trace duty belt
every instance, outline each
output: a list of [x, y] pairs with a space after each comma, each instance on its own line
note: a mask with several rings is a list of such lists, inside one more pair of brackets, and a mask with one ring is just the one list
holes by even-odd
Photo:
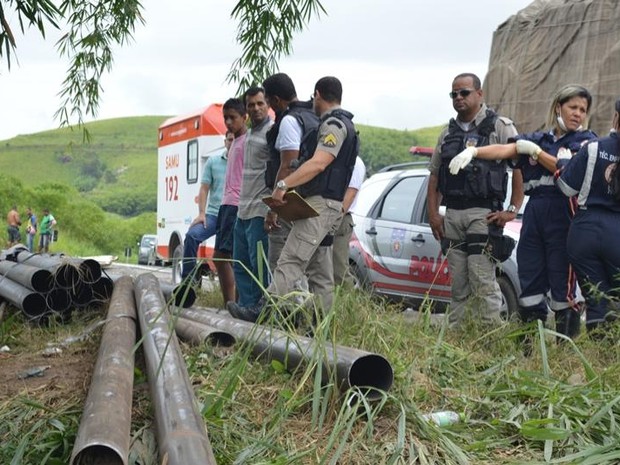
[[475, 199], [465, 198], [446, 198], [446, 208], [458, 210], [462, 210], [472, 208], [486, 208], [492, 210], [497, 210], [501, 209], [501, 204], [498, 200], [486, 199], [481, 199], [473, 198]]

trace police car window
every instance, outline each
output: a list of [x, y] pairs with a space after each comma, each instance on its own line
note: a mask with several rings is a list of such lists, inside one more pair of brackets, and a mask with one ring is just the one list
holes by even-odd
[[187, 152], [187, 180], [188, 184], [192, 184], [197, 182], [198, 178], [198, 140], [193, 140], [188, 143]]
[[412, 214], [416, 199], [425, 180], [425, 176], [411, 176], [401, 180], [394, 186], [390, 190], [385, 196], [378, 218], [383, 220], [400, 222], [405, 223], [410, 223], [412, 219]]

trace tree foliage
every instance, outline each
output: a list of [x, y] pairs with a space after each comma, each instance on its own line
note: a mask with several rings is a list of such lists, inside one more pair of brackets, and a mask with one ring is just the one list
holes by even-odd
[[[15, 18], [22, 33], [32, 26], [44, 37], [49, 28], [61, 30], [63, 34], [56, 47], [61, 56], [69, 58], [70, 64], [60, 92], [62, 103], [55, 115], [61, 126], [69, 125], [73, 119], [81, 126], [86, 114], [96, 118], [102, 91], [101, 77], [111, 70], [113, 61], [112, 49], [116, 45], [124, 45], [132, 38], [136, 27], [144, 23], [141, 3], [137, 0], [0, 0], [0, 57], [5, 59], [10, 70], [12, 56], [18, 47], [13, 30], [16, 24], [10, 24], [9, 19]], [[238, 0], [230, 15], [239, 22], [237, 39], [242, 48], [242, 56], [233, 62], [228, 77], [229, 82], [237, 83], [240, 90], [261, 80], [278, 70], [278, 59], [291, 53], [293, 35], [303, 30], [312, 17], [325, 12], [319, 0]]]

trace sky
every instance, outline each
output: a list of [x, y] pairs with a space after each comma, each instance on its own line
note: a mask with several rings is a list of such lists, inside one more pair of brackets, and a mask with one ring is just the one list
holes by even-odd
[[[486, 73], [493, 33], [500, 24], [530, 4], [531, 0], [328, 0], [321, 1], [328, 13], [313, 19], [303, 32], [294, 37], [292, 55], [280, 60], [280, 71], [289, 74], [295, 83], [299, 99], [306, 100], [311, 96], [315, 81], [326, 75], [337, 76], [343, 83], [343, 107], [352, 112], [356, 123], [395, 129], [416, 129], [445, 123], [454, 113], [448, 94], [453, 77], [462, 72], [474, 72], [483, 80]], [[145, 25], [138, 26], [132, 42], [115, 50], [113, 70], [102, 78], [103, 93], [96, 119], [150, 115], [180, 115], [234, 96], [236, 86], [225, 83], [231, 64], [242, 52], [235, 39], [237, 23], [229, 17], [234, 5], [233, 0], [143, 0]], [[49, 30], [45, 41], [35, 29], [19, 34], [16, 17], [8, 16], [16, 34], [18, 60], [8, 71], [4, 57], [0, 63], [0, 140], [59, 127], [54, 115], [61, 102], [59, 95], [68, 65], [66, 59], [60, 59], [53, 44], [60, 34]]]

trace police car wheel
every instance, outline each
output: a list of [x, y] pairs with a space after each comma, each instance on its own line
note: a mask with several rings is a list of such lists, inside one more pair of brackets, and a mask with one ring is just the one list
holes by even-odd
[[497, 279], [502, 295], [502, 303], [500, 311], [500, 316], [504, 321], [508, 321], [518, 316], [519, 305], [518, 302], [518, 297], [515, 290], [510, 281], [506, 276], [501, 276]]
[[357, 289], [370, 290], [371, 287], [367, 276], [361, 268], [354, 262], [350, 262], [349, 266], [350, 270], [350, 274], [353, 276], [354, 282], [354, 288]]

